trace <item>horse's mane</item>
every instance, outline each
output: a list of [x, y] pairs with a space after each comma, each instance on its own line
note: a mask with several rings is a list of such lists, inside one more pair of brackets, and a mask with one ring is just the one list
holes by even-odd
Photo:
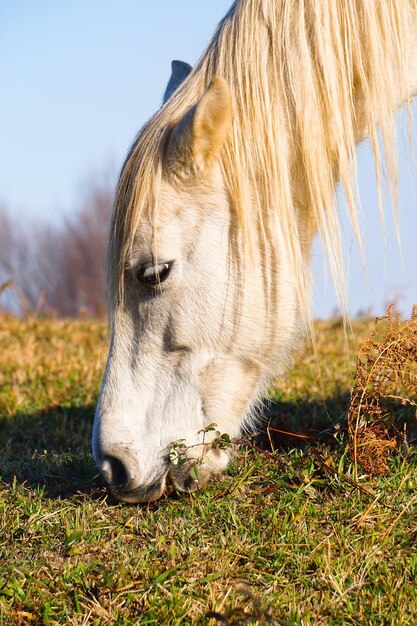
[[233, 105], [233, 125], [221, 155], [221, 165], [227, 189], [234, 205], [234, 215], [249, 247], [261, 230], [274, 246], [274, 238], [287, 248], [295, 273], [300, 304], [306, 305], [308, 273], [299, 223], [307, 217], [321, 233], [339, 300], [344, 303], [345, 288], [338, 212], [335, 201], [335, 182], [340, 180], [356, 238], [361, 246], [356, 174], [356, 144], [362, 133], [369, 134], [374, 158], [379, 194], [383, 174], [388, 176], [395, 204], [397, 177], [395, 134], [395, 111], [400, 102], [399, 92], [406, 94], [409, 30], [415, 20], [416, 0], [241, 0], [231, 7], [198, 63], [179, 89], [143, 128], [127, 156], [119, 181], [111, 229], [109, 256], [109, 294], [113, 305], [122, 296], [124, 267], [131, 252], [133, 238], [143, 215], [156, 207], [163, 166], [163, 152], [171, 129], [203, 94], [214, 74], [222, 76], [230, 86]]

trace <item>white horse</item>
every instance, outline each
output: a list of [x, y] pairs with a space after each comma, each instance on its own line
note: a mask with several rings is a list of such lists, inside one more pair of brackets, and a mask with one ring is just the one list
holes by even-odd
[[[379, 182], [384, 159], [395, 201], [396, 171], [395, 110], [417, 92], [417, 0], [238, 0], [230, 9], [194, 70], [175, 61], [164, 105], [144, 127], [132, 147], [121, 172], [111, 228], [108, 278], [111, 344], [94, 423], [93, 450], [95, 460], [114, 494], [128, 503], [156, 500], [164, 491], [168, 480], [178, 490], [191, 491], [198, 486], [191, 466], [199, 459], [199, 484], [226, 468], [231, 452], [210, 447], [210, 434], [201, 431], [214, 422], [219, 430], [235, 437], [253, 414], [256, 403], [267, 388], [272, 376], [285, 371], [294, 347], [309, 325], [309, 259], [312, 240], [318, 230], [323, 238], [336, 288], [343, 304], [344, 286], [335, 186], [340, 180], [359, 242], [358, 212], [355, 203], [355, 145], [365, 136], [370, 136]], [[190, 463], [174, 464], [169, 454], [174, 441], [182, 440]]]

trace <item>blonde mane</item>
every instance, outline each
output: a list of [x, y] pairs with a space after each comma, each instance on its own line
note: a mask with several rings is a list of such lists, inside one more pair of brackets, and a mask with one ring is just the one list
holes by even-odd
[[135, 234], [144, 215], [150, 212], [157, 219], [158, 194], [163, 171], [163, 157], [168, 135], [188, 109], [197, 103], [215, 74], [223, 77], [230, 87], [233, 105], [233, 125], [221, 155], [221, 167], [237, 224], [249, 249], [263, 234], [272, 246], [285, 245], [295, 272], [300, 305], [307, 308], [309, 273], [304, 240], [317, 230], [321, 234], [340, 303], [345, 304], [345, 285], [338, 210], [335, 201], [335, 185], [340, 181], [357, 241], [361, 247], [360, 218], [357, 197], [355, 145], [366, 133], [370, 136], [379, 191], [385, 174], [391, 184], [394, 212], [397, 182], [395, 112], [401, 101], [399, 93], [407, 94], [408, 43], [417, 8], [416, 0], [241, 0], [234, 4], [223, 20], [204, 54], [183, 84], [143, 128], [128, 154], [119, 181], [111, 229], [109, 256], [109, 293], [111, 311], [123, 298], [123, 276]]

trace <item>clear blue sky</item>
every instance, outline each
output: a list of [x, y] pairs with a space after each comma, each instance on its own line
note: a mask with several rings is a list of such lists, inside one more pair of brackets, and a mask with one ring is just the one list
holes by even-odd
[[[38, 220], [58, 220], [77, 204], [84, 181], [112, 166], [117, 171], [136, 132], [159, 105], [170, 71], [170, 60], [178, 58], [194, 63], [204, 48], [217, 23], [231, 4], [231, 0], [151, 0], [68, 0], [64, 2], [53, 0], [0, 0], [0, 74], [2, 89], [0, 104], [0, 199], [16, 216]], [[395, 239], [392, 221], [388, 219], [388, 239], [385, 253], [377, 212], [377, 204], [369, 148], [365, 143], [359, 150], [360, 182], [365, 221], [368, 280], [364, 277], [348, 225], [344, 220], [344, 233], [349, 269], [351, 313], [370, 307], [378, 314], [383, 312], [383, 302], [403, 293], [402, 307], [406, 312], [417, 299], [416, 263], [417, 259], [417, 176], [407, 149], [402, 147], [400, 155], [401, 187], [401, 212], [403, 264]], [[327, 316], [336, 305], [317, 245], [314, 254], [315, 297], [314, 310], [316, 315]], [[417, 125], [417, 109], [414, 105], [414, 120]]]

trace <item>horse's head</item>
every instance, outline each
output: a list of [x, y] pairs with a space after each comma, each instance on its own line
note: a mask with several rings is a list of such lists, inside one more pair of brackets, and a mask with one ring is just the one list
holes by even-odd
[[[123, 305], [116, 303], [112, 317], [112, 339], [94, 424], [93, 449], [95, 460], [116, 497], [129, 502], [153, 501], [163, 493], [168, 479], [177, 490], [190, 491], [210, 476], [224, 470], [229, 461], [231, 451], [210, 446], [213, 431], [203, 432], [213, 422], [218, 430], [233, 437], [237, 435], [265, 380], [273, 355], [270, 330], [265, 322], [268, 305], [265, 296], [266, 275], [260, 258], [243, 263], [237, 261], [243, 249], [220, 166], [220, 155], [232, 126], [231, 96], [226, 81], [215, 77], [200, 101], [181, 118], [172, 131], [165, 146], [156, 214], [142, 217], [123, 267], [124, 289]], [[286, 316], [292, 329], [294, 297], [285, 289]], [[282, 324], [279, 341], [288, 342], [290, 328]], [[191, 467], [198, 465], [198, 481]], [[291, 274], [281, 263], [281, 274]]]

